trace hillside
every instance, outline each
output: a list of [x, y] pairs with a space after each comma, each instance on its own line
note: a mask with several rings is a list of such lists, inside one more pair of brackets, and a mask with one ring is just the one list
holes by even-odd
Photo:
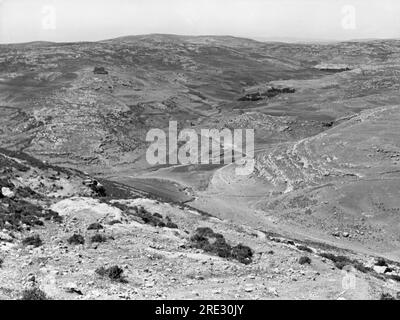
[[[53, 298], [184, 298], [209, 297], [211, 286], [212, 298], [228, 298], [375, 299], [385, 292], [395, 295], [399, 288], [399, 168], [400, 146], [397, 132], [400, 112], [400, 40], [353, 41], [321, 44], [294, 44], [258, 41], [227, 36], [185, 36], [154, 34], [124, 37], [97, 42], [71, 43], [42, 42], [0, 46], [0, 181], [2, 190], [0, 215], [2, 260], [0, 297], [17, 299], [25, 287], [40, 287]], [[178, 128], [255, 129], [255, 171], [250, 176], [236, 176], [234, 169], [239, 165], [202, 165], [150, 166], [145, 158], [147, 131], [153, 128], [166, 129], [171, 120], [178, 121]], [[122, 267], [127, 283], [105, 280], [95, 270], [115, 264]], [[354, 273], [360, 286], [355, 290], [344, 290], [341, 283], [347, 272]], [[39, 234], [44, 243], [36, 249], [23, 243], [23, 238]], [[76, 233], [83, 236], [84, 244], [69, 244], [68, 239]], [[307, 255], [312, 263], [299, 264], [299, 257]], [[101, 224], [101, 230], [86, 230], [93, 223]], [[91, 241], [94, 235], [100, 242]]]

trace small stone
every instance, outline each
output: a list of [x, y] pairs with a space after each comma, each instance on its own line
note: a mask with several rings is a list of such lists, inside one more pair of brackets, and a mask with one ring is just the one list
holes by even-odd
[[273, 295], [278, 296], [278, 294], [277, 289], [273, 287], [269, 287], [268, 289], [267, 287], [267, 291], [268, 293]]
[[9, 198], [13, 198], [15, 195], [15, 193], [10, 189], [6, 187], [2, 187], [1, 192], [3, 195], [4, 196]]

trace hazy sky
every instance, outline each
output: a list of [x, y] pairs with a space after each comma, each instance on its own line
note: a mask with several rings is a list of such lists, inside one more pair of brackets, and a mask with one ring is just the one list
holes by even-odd
[[169, 33], [195, 35], [208, 34], [241, 36], [262, 39], [284, 39], [315, 40], [340, 40], [360, 38], [400, 38], [400, 0], [394, 0], [211, 0], [0, 0], [0, 43], [36, 41], [36, 40], [63, 41], [101, 40], [126, 35], [154, 33]]

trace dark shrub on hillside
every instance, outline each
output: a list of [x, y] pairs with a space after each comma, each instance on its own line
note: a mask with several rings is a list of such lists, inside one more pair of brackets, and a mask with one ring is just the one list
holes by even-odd
[[376, 266], [388, 266], [388, 265], [385, 259], [380, 257], [378, 258], [377, 259], [375, 263]]
[[137, 215], [138, 216], [142, 219], [145, 224], [148, 224], [157, 227], [165, 227], [166, 225], [163, 220], [162, 216], [159, 214], [158, 213], [152, 214], [142, 207], [141, 206], [138, 210]]
[[17, 187], [16, 192], [17, 195], [22, 198], [31, 198], [40, 199], [41, 197], [41, 196], [29, 187], [25, 186], [26, 187]]
[[43, 215], [44, 219], [48, 221], [49, 220], [51, 220], [57, 223], [61, 223], [63, 220], [63, 219], [57, 212], [50, 210], [45, 210], [45, 213]]
[[33, 245], [31, 246], [37, 247], [41, 246], [43, 243], [39, 235], [33, 235], [35, 236], [30, 236], [25, 238], [22, 240], [22, 244], [26, 246]]
[[4, 262], [3, 258], [0, 258], [0, 267], [1, 269]]
[[299, 245], [298, 247], [297, 245], [297, 249], [311, 253], [313, 252], [311, 248], [308, 247], [303, 245]]
[[310, 258], [306, 256], [303, 256], [299, 258], [299, 264], [303, 265], [306, 264], [311, 264], [311, 258]]
[[178, 229], [178, 225], [170, 221], [167, 221], [166, 226], [168, 228], [174, 229]]
[[108, 73], [104, 67], [95, 67], [93, 71], [94, 74], [98, 74], [107, 75]]
[[192, 243], [192, 246], [217, 255], [223, 258], [230, 258], [235, 259], [242, 263], [247, 264], [251, 263], [252, 259], [253, 251], [248, 247], [241, 244], [233, 247], [227, 243], [223, 235], [216, 233], [210, 228], [203, 227], [196, 229], [194, 234], [190, 239]]
[[118, 224], [122, 224], [123, 223], [119, 220], [113, 220], [108, 223], [110, 225]]
[[365, 273], [373, 271], [371, 270], [373, 269], [364, 266], [362, 263], [356, 260], [351, 259], [345, 256], [335, 256], [334, 254], [328, 253], [321, 253], [320, 256], [328, 259], [331, 260], [338, 269], [343, 269], [346, 265], [352, 266], [361, 272]]
[[38, 288], [34, 287], [36, 288], [28, 289], [27, 289], [23, 291], [21, 300], [49, 300], [49, 299], [45, 293], [46, 292], [44, 292]]
[[388, 293], [381, 293], [380, 300], [396, 300], [396, 298], [395, 297]]
[[112, 281], [123, 282], [123, 283], [127, 282], [125, 278], [123, 276], [123, 269], [116, 265], [108, 268], [103, 267], [97, 268], [95, 272], [101, 276], [110, 278]]
[[75, 245], [84, 244], [85, 242], [85, 241], [83, 236], [78, 234], [75, 234], [73, 235], [69, 238], [67, 240], [68, 243], [71, 244]]
[[24, 229], [23, 225], [31, 227], [37, 226], [41, 226], [45, 223], [40, 219], [48, 220], [52, 220], [56, 222], [61, 222], [62, 218], [55, 212], [51, 210], [46, 210], [43, 208], [20, 199], [9, 199], [8, 198], [1, 200], [8, 206], [4, 207], [0, 207], [0, 229], [5, 228], [18, 231], [23, 231]]
[[106, 242], [107, 241], [107, 237], [103, 235], [97, 233], [96, 235], [95, 233], [95, 235], [91, 237], [91, 242], [100, 243]]
[[354, 268], [363, 273], [367, 273], [372, 271], [372, 268], [367, 267], [362, 263], [357, 261], [353, 261], [353, 264]]
[[87, 229], [88, 230], [99, 230], [103, 229], [103, 227], [100, 223], [96, 222], [91, 224], [90, 224]]
[[157, 213], [153, 213], [153, 217], [160, 218], [158, 219], [163, 219], [163, 216], [161, 214]]
[[388, 277], [387, 278], [400, 282], [400, 276], [398, 275], [392, 274], [388, 274], [384, 276]]
[[178, 229], [178, 225], [172, 222], [172, 220], [170, 219], [171, 218], [167, 216], [166, 219], [166, 227], [169, 228], [174, 229]]
[[353, 265], [353, 260], [352, 260], [345, 256], [336, 256], [330, 253], [321, 253], [320, 256], [328, 259], [331, 260], [338, 269], [342, 269], [347, 265]]
[[253, 252], [251, 248], [247, 246], [240, 244], [232, 248], [232, 257], [240, 262], [244, 264], [250, 264], [252, 261]]

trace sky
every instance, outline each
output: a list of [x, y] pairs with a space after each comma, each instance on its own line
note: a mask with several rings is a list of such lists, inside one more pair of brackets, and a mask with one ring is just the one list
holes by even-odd
[[191, 35], [228, 35], [252, 38], [260, 40], [307, 41], [363, 39], [378, 38], [400, 38], [400, 0], [394, 0], [0, 0], [0, 43], [12, 43], [36, 41], [55, 41], [60, 42], [83, 41], [94, 41], [129, 35], [160, 33]]

